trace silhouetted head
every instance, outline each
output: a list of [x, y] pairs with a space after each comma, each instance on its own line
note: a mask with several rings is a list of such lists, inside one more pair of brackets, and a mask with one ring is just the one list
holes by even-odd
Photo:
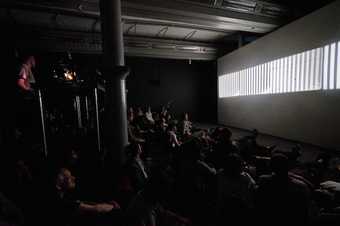
[[176, 132], [177, 130], [177, 126], [174, 124], [169, 124], [168, 129], [170, 131]]
[[255, 138], [257, 138], [258, 134], [258, 130], [257, 129], [253, 129], [252, 132], [252, 136]]
[[228, 141], [230, 140], [232, 136], [232, 133], [228, 128], [224, 127], [226, 128], [221, 128], [220, 133], [220, 135], [219, 136], [222, 141]]
[[141, 107], [138, 107], [137, 110], [137, 115], [139, 116], [143, 116], [144, 114], [144, 113]]
[[224, 170], [225, 174], [233, 176], [239, 176], [242, 171], [242, 160], [240, 156], [238, 154], [232, 153], [233, 154], [229, 154], [226, 158], [224, 166]]
[[183, 117], [184, 119], [184, 120], [188, 121], [189, 120], [189, 116], [187, 112], [185, 112]]
[[197, 138], [193, 138], [183, 143], [182, 148], [182, 155], [184, 158], [194, 160], [194, 161], [202, 159], [201, 144], [200, 140]]
[[287, 176], [288, 174], [288, 160], [287, 156], [281, 153], [275, 153], [271, 158], [271, 168], [275, 175], [280, 176]]

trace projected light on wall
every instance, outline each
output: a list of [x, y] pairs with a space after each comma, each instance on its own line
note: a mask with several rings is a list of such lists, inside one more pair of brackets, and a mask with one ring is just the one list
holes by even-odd
[[340, 41], [329, 45], [290, 56], [278, 59], [238, 71], [223, 75], [218, 77], [219, 98], [254, 95], [275, 94], [295, 92], [319, 90], [323, 90], [340, 89]]

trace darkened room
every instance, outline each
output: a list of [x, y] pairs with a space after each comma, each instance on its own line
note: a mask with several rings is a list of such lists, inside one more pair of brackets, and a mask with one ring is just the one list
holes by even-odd
[[0, 2], [0, 49], [2, 73], [0, 131], [0, 226], [109, 226], [186, 226], [263, 225], [296, 225], [319, 226], [340, 224], [340, 0], [300, 1], [282, 0], [4, 0]]

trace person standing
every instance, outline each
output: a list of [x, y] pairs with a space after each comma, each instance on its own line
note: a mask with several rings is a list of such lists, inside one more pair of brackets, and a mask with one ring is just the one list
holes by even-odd
[[36, 60], [34, 56], [31, 55], [27, 57], [23, 63], [20, 68], [19, 77], [17, 81], [17, 83], [19, 87], [22, 91], [33, 91], [32, 85], [36, 83], [35, 78], [33, 72], [33, 70], [36, 66]]
[[40, 138], [40, 134], [37, 134], [39, 129], [37, 128], [39, 117], [38, 108], [38, 102], [35, 97], [34, 87], [36, 80], [33, 72], [36, 67], [36, 59], [34, 55], [29, 55], [25, 57], [23, 62], [19, 68], [16, 80], [17, 91], [16, 96], [17, 98], [15, 103], [16, 107], [16, 135], [20, 145], [18, 149], [22, 150], [25, 149], [31, 149], [36, 143], [38, 138]]

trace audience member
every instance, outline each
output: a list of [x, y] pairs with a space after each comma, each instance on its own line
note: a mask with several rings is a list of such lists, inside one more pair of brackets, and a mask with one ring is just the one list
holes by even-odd
[[126, 171], [128, 179], [134, 192], [137, 192], [142, 189], [145, 185], [148, 179], [147, 167], [145, 166], [144, 161], [143, 161], [141, 156], [143, 152], [141, 144], [137, 143], [131, 143], [128, 149], [130, 153], [128, 154], [130, 155], [126, 165]]
[[[67, 168], [62, 168], [58, 173], [55, 182], [55, 191], [54, 195], [55, 199], [50, 204], [52, 208], [51, 213], [52, 216], [49, 223], [57, 226], [68, 225], [79, 225], [84, 224], [84, 219], [88, 219], [87, 216], [92, 216], [96, 217], [105, 214], [109, 214], [113, 211], [121, 209], [118, 203], [114, 201], [110, 201], [105, 203], [96, 203], [81, 201], [75, 198], [74, 190], [76, 186], [76, 179]], [[113, 223], [116, 219], [112, 219]]]
[[177, 214], [163, 207], [162, 203], [169, 190], [169, 184], [168, 177], [165, 175], [163, 170], [158, 169], [153, 171], [151, 176], [145, 188], [138, 193], [133, 199], [127, 209], [125, 217], [125, 225], [128, 226], [157, 226], [166, 225], [164, 226], [181, 225], [185, 226], [191, 224], [190, 220], [180, 216]]
[[192, 123], [189, 119], [189, 117], [188, 113], [185, 113], [184, 116], [184, 118], [182, 122], [182, 134], [184, 137], [189, 136], [191, 136], [192, 132]]
[[305, 184], [293, 178], [290, 178], [288, 174], [288, 158], [284, 155], [279, 153], [272, 156], [271, 161], [272, 174], [270, 175], [262, 176], [259, 181], [259, 185], [256, 196], [257, 219], [259, 224], [264, 225], [307, 225], [309, 222], [310, 198], [310, 192]]
[[154, 118], [153, 120], [153, 115], [151, 109], [151, 108], [149, 105], [147, 112], [145, 114], [146, 117], [150, 124], [151, 122], [152, 126], [155, 122]]
[[247, 173], [243, 169], [242, 159], [238, 154], [232, 153], [227, 156], [223, 169], [217, 176], [217, 188], [216, 203], [217, 225], [225, 225], [229, 224], [233, 222], [237, 222], [242, 225], [247, 223], [251, 223], [253, 219], [251, 215], [254, 206], [253, 201], [255, 189], [255, 180]]
[[20, 69], [19, 76], [17, 82], [18, 85], [21, 90], [28, 91], [33, 91], [32, 84], [36, 83], [35, 78], [33, 73], [33, 69], [34, 69], [36, 65], [36, 61], [34, 56], [28, 56], [23, 63]]
[[168, 127], [169, 143], [170, 148], [176, 149], [180, 147], [181, 145], [181, 141], [179, 141], [179, 140], [176, 133], [177, 132], [177, 128], [176, 125], [172, 124], [171, 123]]

